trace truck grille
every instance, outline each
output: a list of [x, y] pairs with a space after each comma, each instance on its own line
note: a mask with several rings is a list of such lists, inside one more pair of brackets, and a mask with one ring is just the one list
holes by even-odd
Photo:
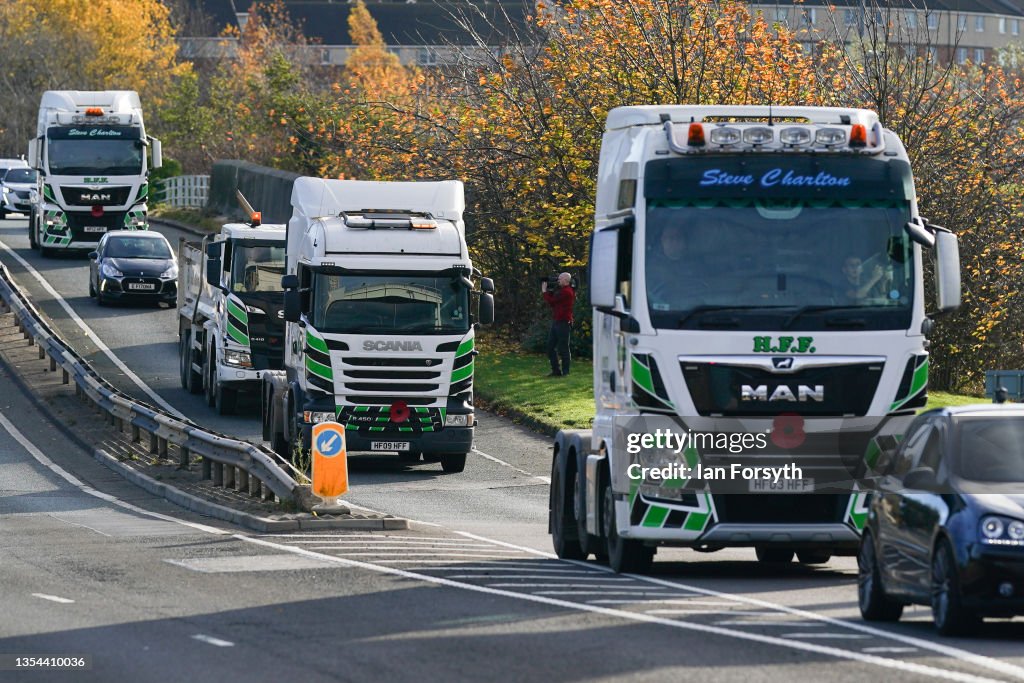
[[124, 229], [125, 212], [105, 212], [101, 217], [93, 217], [87, 212], [69, 212], [65, 213], [67, 224], [70, 229], [73, 240], [98, 241], [104, 232], [85, 231], [85, 226], [102, 226], [107, 231]]
[[131, 186], [105, 186], [99, 189], [93, 189], [88, 187], [72, 186], [64, 186], [59, 189], [66, 205], [83, 206], [93, 206], [97, 205], [108, 206], [122, 206], [127, 203], [132, 190]]
[[[393, 395], [400, 394], [403, 398], [397, 400], [406, 400], [410, 405], [409, 395], [436, 394], [441, 387], [443, 372], [443, 358], [392, 358], [341, 356], [340, 373], [334, 374], [338, 393], [355, 392], [369, 392]], [[383, 396], [371, 396], [371, 403], [378, 404], [391, 403]], [[433, 402], [434, 399], [428, 398], [421, 405]], [[356, 401], [349, 397], [352, 403], [362, 403], [365, 401]]]
[[783, 523], [840, 523], [844, 521], [850, 494], [728, 494], [715, 496], [714, 501], [720, 523], [739, 523], [760, 524]]

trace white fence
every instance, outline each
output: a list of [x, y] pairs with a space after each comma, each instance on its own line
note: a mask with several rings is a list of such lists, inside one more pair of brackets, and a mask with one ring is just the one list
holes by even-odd
[[210, 180], [210, 175], [184, 175], [167, 178], [160, 181], [160, 194], [155, 198], [176, 208], [201, 208], [206, 206]]

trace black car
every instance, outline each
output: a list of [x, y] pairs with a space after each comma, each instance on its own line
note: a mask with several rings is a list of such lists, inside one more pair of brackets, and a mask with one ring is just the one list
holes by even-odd
[[176, 304], [178, 271], [176, 260], [170, 245], [164, 236], [156, 232], [132, 230], [111, 231], [101, 238], [96, 251], [90, 252], [89, 295], [96, 298], [101, 306], [112, 300], [137, 300], [171, 304]]
[[898, 621], [906, 604], [930, 604], [936, 629], [944, 635], [969, 633], [985, 616], [1002, 617], [1024, 614], [1024, 405], [1007, 404], [942, 408], [923, 413], [914, 420], [894, 455], [880, 466], [881, 475], [871, 496], [868, 518], [858, 557], [858, 596], [861, 615], [867, 620]]

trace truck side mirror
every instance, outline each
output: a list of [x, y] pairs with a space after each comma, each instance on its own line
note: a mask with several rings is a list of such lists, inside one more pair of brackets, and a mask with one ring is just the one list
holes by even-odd
[[954, 312], [961, 304], [961, 280], [958, 239], [952, 232], [934, 225], [935, 231], [936, 296], [937, 312], [942, 313]]
[[495, 292], [495, 288], [493, 280], [490, 278], [483, 277], [485, 278], [481, 278], [480, 287], [481, 291], [485, 293], [492, 294]]
[[154, 169], [162, 167], [162, 144], [160, 140], [155, 138], [149, 137], [152, 147], [152, 168]]
[[221, 261], [218, 253], [215, 258], [208, 256], [206, 263], [206, 280], [208, 284], [218, 289], [221, 289], [220, 275], [221, 277]]
[[925, 227], [925, 221], [920, 218], [915, 216], [905, 224], [904, 229], [913, 241], [928, 249], [933, 248], [935, 241], [935, 235]]
[[481, 324], [488, 325], [494, 323], [495, 311], [494, 299], [492, 293], [483, 292], [480, 294], [479, 307], [479, 321]]
[[298, 289], [299, 283], [298, 276], [295, 274], [288, 274], [283, 276], [282, 277], [281, 284], [283, 289], [287, 290]]
[[30, 166], [35, 167], [37, 166], [38, 145], [39, 141], [36, 137], [28, 141], [28, 158]]
[[301, 295], [297, 288], [290, 288], [285, 290], [284, 295], [283, 317], [286, 322], [295, 323], [299, 322], [301, 315]]
[[600, 310], [607, 311], [614, 307], [617, 293], [617, 273], [619, 236], [617, 229], [606, 229], [594, 233], [591, 242], [589, 275], [590, 283], [590, 297], [592, 305]]

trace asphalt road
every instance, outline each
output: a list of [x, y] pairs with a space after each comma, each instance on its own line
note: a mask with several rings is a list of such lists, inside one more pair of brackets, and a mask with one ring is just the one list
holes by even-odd
[[[48, 469], [0, 422], [0, 566], [4, 579], [0, 586], [0, 654], [92, 654], [93, 672], [0, 672], [0, 680], [163, 680], [184, 678], [245, 680], [300, 676], [309, 680], [662, 680], [698, 676], [719, 680], [781, 680], [797, 676], [849, 680], [892, 678], [1024, 679], [1024, 620], [990, 622], [971, 640], [934, 637], [926, 609], [910, 609], [900, 624], [878, 628], [857, 617], [853, 558], [838, 558], [821, 567], [758, 565], [751, 551], [723, 551], [707, 556], [684, 550], [661, 551], [651, 577], [617, 577], [595, 564], [552, 560], [546, 527], [548, 440], [483, 413], [475, 450], [463, 474], [443, 475], [438, 464], [406, 466], [386, 455], [351, 459], [352, 503], [425, 522], [411, 532], [260, 535], [184, 526], [176, 520], [207, 523], [112, 479], [89, 459], [33, 428], [29, 435], [39, 453], [96, 489], [167, 518], [157, 519], [91, 496]], [[105, 376], [130, 393], [169, 405], [198, 422], [243, 438], [259, 439], [258, 404], [242, 402], [240, 416], [222, 417], [178, 387], [175, 310], [138, 307], [99, 308], [87, 295], [87, 260], [81, 255], [43, 259], [28, 249], [25, 220], [0, 221], [0, 258], [69, 341]], [[12, 426], [39, 420], [0, 375], [3, 414]]]

